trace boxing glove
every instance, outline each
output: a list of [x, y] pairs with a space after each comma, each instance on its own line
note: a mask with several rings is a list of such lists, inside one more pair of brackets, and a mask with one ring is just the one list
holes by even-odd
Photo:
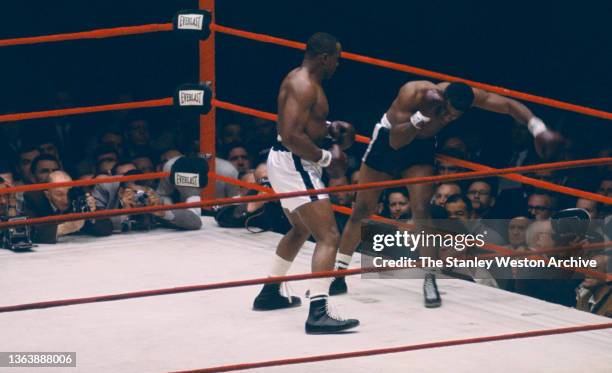
[[322, 150], [322, 155], [321, 159], [317, 161], [318, 165], [326, 169], [328, 174], [330, 178], [337, 178], [345, 175], [348, 165], [348, 160], [346, 154], [342, 150], [338, 144], [333, 144], [329, 150]]
[[339, 145], [342, 150], [346, 150], [352, 146], [355, 140], [355, 131], [354, 127], [350, 123], [342, 121], [335, 121], [331, 122], [328, 122], [328, 129], [329, 135], [335, 143]]
[[530, 132], [534, 137], [534, 144], [537, 154], [544, 160], [558, 159], [563, 149], [564, 143], [563, 137], [558, 132], [550, 131], [538, 117], [532, 117], [528, 123], [528, 128]]
[[420, 130], [434, 117], [439, 116], [444, 105], [444, 101], [442, 95], [437, 90], [429, 89], [424, 92], [419, 104], [419, 108], [410, 118], [409, 122], [415, 129]]

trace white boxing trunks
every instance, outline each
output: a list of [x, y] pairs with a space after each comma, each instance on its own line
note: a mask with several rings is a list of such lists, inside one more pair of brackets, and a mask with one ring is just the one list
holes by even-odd
[[[294, 154], [278, 142], [273, 146], [268, 155], [267, 164], [268, 178], [275, 193], [282, 193], [307, 190], [308, 189], [320, 189], [325, 187], [322, 178], [323, 172], [322, 167], [314, 162], [308, 161], [300, 158]], [[282, 199], [280, 200], [282, 207], [292, 212], [297, 208], [305, 204], [321, 199], [329, 198], [327, 194], [321, 194], [319, 195], [311, 195]]]

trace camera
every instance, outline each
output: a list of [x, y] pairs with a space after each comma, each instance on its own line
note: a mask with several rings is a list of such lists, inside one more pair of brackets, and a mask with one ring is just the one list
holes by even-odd
[[[31, 233], [30, 226], [26, 225], [16, 226], [8, 228], [1, 232], [2, 246], [6, 249], [18, 252], [21, 251], [29, 251], [33, 246], [31, 239]], [[22, 221], [28, 218], [24, 216], [17, 216], [15, 217], [2, 217], [0, 220], [8, 222]]]
[[551, 223], [553, 230], [553, 238], [556, 243], [561, 246], [565, 246], [574, 241], [583, 239], [587, 237], [590, 221], [590, 216], [586, 210], [579, 208], [569, 208], [555, 213], [551, 218]]
[[134, 194], [133, 201], [134, 201], [134, 205], [138, 207], [142, 207], [147, 205], [148, 197], [148, 196], [145, 191], [141, 190], [137, 190]]
[[69, 190], [68, 195], [70, 206], [70, 212], [81, 213], [89, 212], [91, 211], [87, 203], [87, 197], [85, 192], [82, 188], [74, 187]]
[[265, 187], [271, 188], [271, 185], [269, 181], [268, 177], [263, 177], [256, 180], [257, 184], [258, 184]]

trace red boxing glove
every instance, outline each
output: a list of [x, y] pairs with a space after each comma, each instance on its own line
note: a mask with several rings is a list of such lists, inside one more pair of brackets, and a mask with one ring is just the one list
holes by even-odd
[[330, 178], [337, 178], [341, 177], [345, 175], [348, 167], [348, 159], [346, 155], [338, 144], [334, 144], [330, 150], [332, 157], [331, 163], [326, 168], [328, 174]]
[[342, 150], [346, 150], [352, 146], [355, 140], [355, 131], [354, 127], [350, 123], [342, 121], [334, 121], [332, 122], [328, 122], [328, 131], [331, 138], [333, 139], [335, 143], [339, 145]]

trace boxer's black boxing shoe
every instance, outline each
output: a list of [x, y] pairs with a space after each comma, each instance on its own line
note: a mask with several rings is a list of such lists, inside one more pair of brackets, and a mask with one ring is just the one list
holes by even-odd
[[430, 308], [435, 308], [441, 306], [441, 298], [437, 287], [435, 275], [428, 272], [425, 276], [423, 287], [423, 291], [424, 297], [425, 307]]
[[347, 293], [347, 291], [348, 291], [346, 282], [345, 277], [337, 277], [330, 283], [329, 294], [331, 296], [338, 295]]
[[280, 284], [265, 284], [260, 292], [255, 299], [253, 305], [253, 310], [260, 311], [265, 311], [289, 308], [297, 307], [301, 305], [301, 299], [298, 297], [289, 295], [287, 296], [283, 296], [280, 291]]
[[344, 319], [335, 314], [330, 308], [327, 297], [322, 297], [321, 299], [311, 300], [308, 318], [305, 324], [305, 330], [307, 334], [330, 334], [342, 332], [355, 327], [359, 326], [359, 321], [355, 319]]

